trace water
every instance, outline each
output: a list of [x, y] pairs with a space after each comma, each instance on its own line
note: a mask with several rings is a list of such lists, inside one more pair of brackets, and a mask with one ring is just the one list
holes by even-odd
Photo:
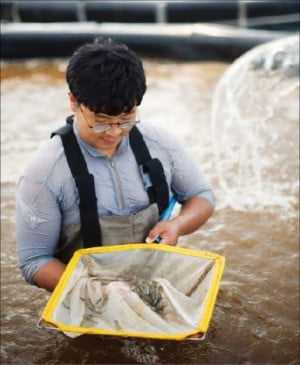
[[[18, 177], [31, 154], [45, 138], [49, 138], [50, 132], [62, 124], [65, 116], [69, 114], [63, 71], [66, 64], [65, 60], [19, 62], [2, 65], [1, 132], [1, 179], [2, 196], [1, 203], [1, 328], [2, 334], [1, 363], [6, 364], [252, 364], [299, 364], [298, 337], [299, 272], [298, 241], [299, 237], [297, 184], [295, 155], [298, 147], [294, 137], [298, 132], [294, 115], [285, 117], [283, 131], [269, 121], [268, 128], [260, 129], [260, 134], [273, 138], [273, 133], [286, 133], [286, 138], [294, 144], [284, 143], [280, 145], [280, 160], [285, 162], [285, 191], [281, 190], [282, 165], [275, 165], [268, 170], [267, 182], [280, 198], [270, 204], [257, 200], [255, 205], [240, 196], [241, 179], [246, 172], [232, 164], [231, 156], [223, 151], [224, 134], [230, 124], [216, 118], [210, 124], [212, 99], [218, 81], [229, 69], [229, 65], [224, 63], [177, 63], [170, 61], [146, 60], [145, 65], [148, 76], [148, 90], [141, 112], [141, 117], [162, 124], [183, 139], [214, 188], [217, 198], [217, 208], [214, 215], [202, 229], [181, 239], [180, 245], [213, 252], [226, 256], [226, 266], [210, 326], [205, 340], [201, 342], [187, 341], [183, 342], [107, 337], [87, 336], [71, 339], [56, 331], [37, 327], [39, 317], [49, 297], [44, 290], [29, 286], [22, 278], [17, 265], [15, 230], [14, 226], [15, 194]], [[277, 158], [273, 153], [274, 145], [266, 145], [260, 148], [245, 150], [242, 162], [247, 162], [247, 153], [256, 155], [259, 161], [251, 160], [250, 166]], [[226, 140], [229, 150], [243, 145], [242, 126], [234, 125], [232, 138]], [[289, 99], [289, 106], [297, 104], [294, 90]], [[224, 169], [215, 156], [223, 156]], [[264, 179], [257, 174], [265, 193]], [[212, 143], [212, 134], [220, 143]], [[230, 107], [224, 99], [223, 113], [226, 107]], [[217, 123], [214, 134], [210, 127]], [[251, 183], [258, 183], [254, 177]], [[258, 199], [254, 192], [253, 199]]]
[[211, 128], [214, 146], [215, 164], [218, 174], [218, 180], [226, 196], [225, 202], [238, 209], [248, 208], [261, 210], [268, 206], [278, 205], [284, 210], [289, 209], [291, 214], [295, 213], [298, 200], [299, 183], [298, 179], [299, 169], [299, 133], [298, 129], [299, 119], [299, 56], [299, 36], [294, 36], [263, 45], [247, 53], [237, 61], [229, 68], [216, 88], [213, 103]]

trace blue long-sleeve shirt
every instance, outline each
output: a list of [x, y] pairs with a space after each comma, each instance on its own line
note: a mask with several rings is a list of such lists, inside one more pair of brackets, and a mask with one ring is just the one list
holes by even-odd
[[[55, 251], [62, 228], [80, 222], [77, 189], [66, 160], [60, 137], [56, 136], [44, 143], [32, 157], [19, 181], [17, 196], [17, 236], [19, 264], [25, 278], [28, 282], [33, 283], [33, 276], [43, 265], [53, 260]], [[149, 199], [137, 164], [127, 135], [121, 142], [116, 153], [112, 159], [101, 154], [93, 147], [83, 141], [79, 135], [76, 120], [73, 127], [75, 135], [85, 158], [90, 173], [94, 175], [99, 216], [107, 215], [130, 216], [149, 206]], [[209, 185], [199, 170], [198, 166], [187, 151], [179, 141], [164, 130], [145, 122], [140, 122], [139, 128], [143, 135], [152, 157], [157, 157], [163, 165], [170, 192], [174, 191], [179, 201], [183, 202], [194, 196], [201, 196], [207, 199], [214, 209], [214, 195]]]

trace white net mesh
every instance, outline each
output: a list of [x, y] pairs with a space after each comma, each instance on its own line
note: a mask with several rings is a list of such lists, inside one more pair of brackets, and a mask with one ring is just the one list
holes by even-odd
[[55, 307], [52, 314], [52, 321], [66, 326], [81, 327], [74, 332], [64, 331], [67, 335], [74, 337], [84, 333], [79, 329], [100, 329], [104, 331], [112, 331], [116, 334], [120, 333], [149, 335], [150, 334], [176, 334], [189, 333], [197, 330], [204, 310], [208, 292], [215, 272], [215, 260], [211, 258], [186, 255], [180, 253], [146, 249], [135, 249], [131, 250], [106, 252], [88, 253], [81, 255], [70, 275]]

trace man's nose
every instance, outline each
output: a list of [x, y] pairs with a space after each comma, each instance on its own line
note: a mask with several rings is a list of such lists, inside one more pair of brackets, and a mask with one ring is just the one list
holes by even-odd
[[112, 136], [116, 136], [120, 135], [122, 131], [121, 130], [118, 125], [119, 124], [113, 123], [110, 127], [106, 132], [108, 134]]

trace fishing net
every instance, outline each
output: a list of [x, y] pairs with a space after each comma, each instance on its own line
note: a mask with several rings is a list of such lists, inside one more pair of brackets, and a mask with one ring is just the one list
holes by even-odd
[[43, 323], [56, 327], [72, 338], [85, 333], [155, 338], [174, 339], [180, 340], [192, 335], [206, 332], [212, 313], [224, 264], [224, 258], [218, 255], [165, 245], [147, 244], [121, 245], [77, 250], [69, 263], [65, 272], [47, 304], [41, 318]]

